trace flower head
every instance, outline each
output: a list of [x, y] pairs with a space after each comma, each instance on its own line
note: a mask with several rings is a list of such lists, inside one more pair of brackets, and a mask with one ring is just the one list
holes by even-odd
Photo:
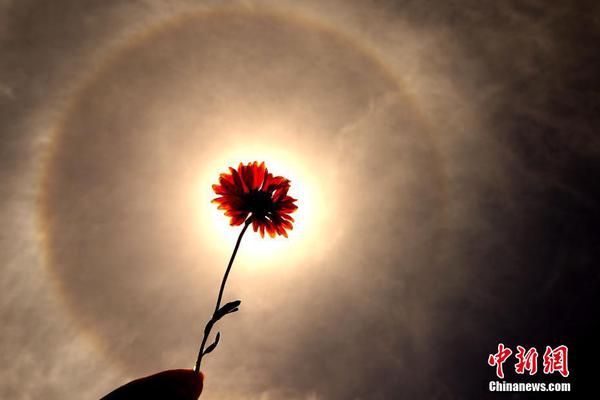
[[263, 238], [266, 230], [270, 237], [274, 237], [278, 234], [287, 237], [287, 231], [292, 229], [294, 220], [289, 214], [296, 210], [295, 199], [287, 195], [290, 185], [290, 180], [280, 176], [275, 176], [267, 171], [264, 162], [259, 164], [255, 161], [246, 165], [240, 163], [237, 169], [229, 168], [230, 173], [221, 173], [219, 179], [219, 183], [212, 186], [213, 190], [219, 196], [211, 202], [219, 204], [218, 208], [225, 211], [225, 215], [230, 217], [230, 225], [234, 226], [242, 224], [247, 221], [251, 221], [255, 232], [259, 230]]

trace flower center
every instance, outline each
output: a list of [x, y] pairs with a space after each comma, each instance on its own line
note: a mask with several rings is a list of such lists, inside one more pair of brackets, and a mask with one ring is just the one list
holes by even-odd
[[265, 216], [274, 209], [271, 208], [273, 204], [272, 197], [270, 193], [257, 190], [251, 190], [247, 195], [247, 203], [249, 211], [258, 216]]

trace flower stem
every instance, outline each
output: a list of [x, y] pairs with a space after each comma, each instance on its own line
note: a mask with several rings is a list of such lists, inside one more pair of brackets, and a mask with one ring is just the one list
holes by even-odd
[[216, 320], [215, 316], [220, 307], [225, 286], [232, 266], [239, 247], [243, 236], [253, 219], [249, 217], [246, 221], [244, 226], [239, 235], [232, 254], [229, 261], [228, 265], [222, 280], [213, 316], [208, 322], [204, 330], [204, 334], [199, 351], [195, 368], [195, 372], [199, 373], [204, 350], [205, 345], [211, 330]]

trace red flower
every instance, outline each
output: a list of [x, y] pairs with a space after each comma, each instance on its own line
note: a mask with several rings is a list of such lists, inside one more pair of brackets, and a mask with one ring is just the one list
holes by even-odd
[[231, 218], [230, 225], [235, 226], [251, 221], [255, 232], [260, 229], [260, 234], [264, 238], [265, 229], [272, 238], [278, 234], [287, 237], [287, 230], [293, 229], [292, 223], [294, 220], [289, 214], [296, 210], [295, 199], [287, 195], [290, 185], [290, 180], [280, 176], [274, 176], [268, 172], [263, 161], [260, 165], [256, 161], [245, 165], [240, 163], [237, 169], [229, 168], [230, 172], [220, 174], [219, 183], [212, 186], [216, 194], [220, 195], [211, 202], [219, 204], [218, 208], [225, 211], [225, 215]]

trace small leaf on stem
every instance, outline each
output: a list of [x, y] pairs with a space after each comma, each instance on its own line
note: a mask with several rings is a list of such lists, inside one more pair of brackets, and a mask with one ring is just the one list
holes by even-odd
[[242, 302], [240, 300], [237, 300], [230, 302], [221, 307], [215, 314], [213, 318], [216, 322], [217, 321], [227, 314], [237, 311], [239, 306]]
[[220, 332], [217, 332], [215, 340], [203, 353], [204, 355], [209, 353], [213, 351], [216, 347], [219, 342], [220, 338]]

